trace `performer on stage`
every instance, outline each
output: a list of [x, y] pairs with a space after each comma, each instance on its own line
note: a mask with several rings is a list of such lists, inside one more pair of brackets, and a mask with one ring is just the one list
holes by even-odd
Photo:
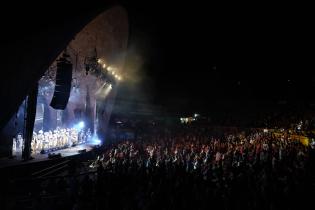
[[37, 150], [40, 151], [44, 149], [44, 137], [43, 132], [44, 131], [40, 130], [38, 136], [37, 135], [38, 141]]
[[49, 148], [49, 132], [44, 132], [44, 140], [43, 145], [44, 143], [43, 148], [46, 150], [50, 149]]
[[36, 154], [37, 144], [37, 136], [36, 132], [33, 132], [32, 140], [31, 144], [32, 154]]
[[[79, 131], [77, 129], [73, 128], [62, 129], [58, 128], [52, 131], [44, 132], [41, 130], [38, 131], [38, 133], [34, 132], [33, 131], [33, 135], [31, 145], [31, 149], [33, 154], [35, 154], [43, 150], [57, 149], [61, 149], [67, 147], [79, 144], [86, 143], [91, 137], [91, 133], [89, 128], [86, 133], [83, 129]], [[15, 144], [16, 145], [12, 147], [12, 154], [15, 146], [15, 153], [18, 151], [22, 152], [23, 140], [22, 135], [19, 134], [16, 140], [14, 140]]]
[[16, 156], [17, 145], [16, 138], [13, 138], [12, 152], [12, 156]]
[[17, 137], [17, 152], [21, 152], [21, 154], [24, 148], [24, 144], [23, 146], [24, 143], [23, 138], [21, 134], [18, 134]]
[[88, 128], [86, 135], [86, 137], [85, 142], [91, 141], [90, 140], [92, 135], [91, 134], [90, 128]]
[[54, 148], [54, 143], [52, 131], [50, 130], [48, 133], [48, 141], [49, 149], [50, 149]]
[[54, 130], [52, 136], [53, 144], [52, 142], [53, 146], [54, 149], [59, 147], [57, 140], [58, 140], [57, 131], [58, 130]]

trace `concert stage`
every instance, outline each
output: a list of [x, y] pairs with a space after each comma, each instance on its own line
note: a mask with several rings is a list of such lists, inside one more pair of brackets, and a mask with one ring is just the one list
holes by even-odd
[[[49, 153], [43, 154], [37, 153], [39, 154], [31, 155], [34, 159], [26, 161], [23, 161], [21, 154], [17, 154], [17, 156], [13, 158], [1, 158], [0, 161], [0, 169], [3, 168], [21, 165], [28, 164], [45, 161], [50, 160], [52, 159], [50, 158], [49, 157]], [[90, 143], [85, 143], [87, 144], [83, 144], [72, 147], [67, 148], [50, 152], [50, 154], [54, 153], [56, 154], [60, 153], [62, 159], [63, 158], [78, 155], [83, 153], [81, 152], [88, 152], [92, 150], [97, 145]]]

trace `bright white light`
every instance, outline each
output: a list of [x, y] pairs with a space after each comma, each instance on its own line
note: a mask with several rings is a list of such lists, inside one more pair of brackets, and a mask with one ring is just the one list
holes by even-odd
[[100, 63], [103, 61], [100, 59], [98, 59], [97, 62]]
[[94, 134], [91, 139], [91, 142], [89, 143], [96, 145], [100, 145], [101, 144], [101, 140], [98, 138], [97, 134]]
[[106, 68], [106, 64], [103, 64], [103, 68]]
[[80, 122], [74, 125], [73, 128], [77, 130], [81, 130], [85, 127], [85, 123], [82, 121], [80, 121]]
[[83, 121], [79, 122], [78, 127], [78, 128], [83, 129], [85, 126], [85, 124]]

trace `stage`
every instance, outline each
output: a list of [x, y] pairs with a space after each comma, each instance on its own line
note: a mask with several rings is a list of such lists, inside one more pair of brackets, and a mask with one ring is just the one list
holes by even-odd
[[[1, 158], [0, 161], [0, 169], [8, 167], [21, 165], [33, 163], [44, 161], [51, 160], [48, 156], [49, 156], [49, 152], [45, 153], [47, 154], [41, 154], [39, 153], [30, 155], [35, 159], [25, 161], [22, 159], [21, 154], [17, 154], [17, 156], [13, 158]], [[85, 143], [87, 144], [83, 144], [72, 147], [67, 148], [50, 152], [50, 154], [54, 153], [56, 154], [60, 153], [61, 154], [61, 158], [73, 156], [80, 154], [80, 150], [85, 150], [85, 152], [88, 152], [92, 150], [97, 145], [92, 143]]]

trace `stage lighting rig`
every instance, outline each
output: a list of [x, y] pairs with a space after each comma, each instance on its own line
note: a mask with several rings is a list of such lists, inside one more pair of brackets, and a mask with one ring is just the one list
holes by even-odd
[[99, 68], [99, 64], [101, 63], [101, 59], [97, 57], [97, 52], [95, 48], [94, 51], [92, 55], [87, 57], [85, 57], [84, 62], [84, 63], [86, 74], [87, 76], [91, 71], [91, 73], [95, 71]]

